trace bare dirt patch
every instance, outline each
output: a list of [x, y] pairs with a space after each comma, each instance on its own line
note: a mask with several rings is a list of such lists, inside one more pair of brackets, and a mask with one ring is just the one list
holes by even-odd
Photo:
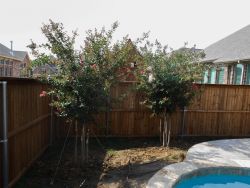
[[177, 141], [172, 141], [170, 149], [161, 147], [158, 139], [132, 139], [124, 138], [122, 139], [108, 138], [106, 139], [101, 139], [97, 142], [96, 138], [90, 141], [90, 154], [88, 163], [81, 167], [73, 163], [74, 144], [73, 140], [69, 140], [61, 162], [58, 168], [58, 172], [55, 176], [59, 155], [62, 145], [63, 140], [58, 142], [48, 149], [39, 160], [36, 161], [31, 168], [21, 179], [16, 185], [15, 188], [29, 187], [34, 188], [43, 188], [48, 187], [59, 188], [93, 187], [102, 188], [139, 187], [145, 187], [148, 180], [153, 174], [163, 167], [169, 164], [182, 161], [184, 159], [186, 152], [195, 142]]

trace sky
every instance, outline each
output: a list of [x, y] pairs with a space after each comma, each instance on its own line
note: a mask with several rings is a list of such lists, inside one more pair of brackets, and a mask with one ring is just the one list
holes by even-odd
[[30, 39], [40, 44], [45, 41], [40, 29], [43, 23], [48, 23], [49, 18], [54, 21], [63, 23], [67, 31], [78, 30], [79, 36], [76, 43], [76, 49], [82, 44], [85, 36], [85, 31], [89, 29], [100, 28], [103, 26], [109, 28], [113, 22], [118, 21], [120, 25], [115, 34], [115, 39], [120, 39], [127, 34], [133, 39], [141, 36], [143, 32], [150, 31], [150, 40], [158, 39], [162, 44], [167, 45], [175, 49], [183, 46], [184, 42], [188, 42], [188, 46], [192, 47], [194, 44], [198, 48], [203, 49], [215, 42], [240, 29], [250, 24], [250, 0], [0, 0], [1, 9], [0, 10], [0, 42], [10, 48], [10, 40], [14, 42], [14, 50], [19, 50], [30, 51], [25, 47], [30, 43]]

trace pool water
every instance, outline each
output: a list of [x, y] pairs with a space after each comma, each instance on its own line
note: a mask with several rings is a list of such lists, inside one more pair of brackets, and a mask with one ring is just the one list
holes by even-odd
[[175, 188], [250, 188], [250, 176], [232, 175], [209, 175], [205, 176], [195, 177], [181, 181], [177, 184], [176, 184]]

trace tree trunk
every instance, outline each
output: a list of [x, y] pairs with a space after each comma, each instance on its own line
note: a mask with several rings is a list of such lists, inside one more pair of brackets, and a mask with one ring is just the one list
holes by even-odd
[[106, 131], [105, 129], [105, 135], [108, 136], [109, 132], [110, 118], [110, 95], [108, 95], [106, 101], [106, 105], [105, 120], [106, 120], [105, 125], [106, 123], [105, 127]]
[[162, 135], [163, 137], [162, 132], [162, 119], [160, 117], [160, 125], [159, 129], [160, 133], [160, 143], [162, 143]]
[[86, 147], [86, 135], [85, 124], [83, 124], [82, 127], [81, 142], [81, 159], [82, 165], [83, 165], [85, 161]]
[[167, 132], [168, 128], [167, 115], [168, 114], [164, 113], [164, 121], [163, 136], [163, 147], [166, 147], [168, 137], [166, 136], [168, 136]]
[[167, 145], [168, 137], [168, 132], [169, 126], [168, 122], [169, 124], [168, 120], [168, 116], [166, 113], [165, 117], [166, 115], [166, 121], [165, 119], [166, 123], [165, 134], [165, 139], [166, 137], [165, 142], [165, 146], [168, 147]]
[[88, 164], [88, 160], [89, 146], [89, 128], [87, 132], [86, 145], [86, 161]]
[[76, 119], [75, 121], [75, 146], [74, 157], [74, 161], [76, 165], [77, 163], [77, 158], [78, 152], [77, 152], [78, 138], [78, 123]]
[[165, 141], [165, 118], [164, 116], [163, 124], [162, 137], [162, 146], [165, 147], [165, 143], [164, 145]]
[[170, 140], [171, 132], [171, 126], [170, 115], [168, 118], [169, 123], [167, 124], [169, 124], [168, 127], [168, 134], [167, 147], [169, 147]]
[[166, 113], [166, 109], [164, 115], [164, 119], [163, 132], [162, 130], [163, 134], [162, 133], [163, 137], [163, 147], [169, 147], [170, 140], [171, 134], [171, 128], [170, 115]]

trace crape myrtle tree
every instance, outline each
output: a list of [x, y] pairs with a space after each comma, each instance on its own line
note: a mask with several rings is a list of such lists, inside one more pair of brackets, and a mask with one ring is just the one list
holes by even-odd
[[107, 105], [107, 101], [109, 98], [111, 84], [112, 86], [120, 79], [118, 78], [128, 73], [125, 71], [120, 71], [130, 57], [131, 45], [128, 45], [128, 38], [124, 37], [121, 41], [113, 42], [112, 41], [113, 34], [118, 26], [117, 21], [113, 24], [110, 30], [106, 30], [103, 27], [99, 32], [97, 29], [87, 31], [84, 43], [80, 50], [76, 50], [74, 46], [77, 34], [74, 30], [70, 36], [65, 30], [62, 23], [56, 23], [50, 20], [49, 23], [42, 26], [42, 32], [48, 42], [38, 45], [33, 42], [29, 45], [36, 60], [35, 64], [55, 64], [58, 70], [56, 75], [50, 76], [45, 74], [40, 77], [41, 80], [48, 83], [49, 87], [48, 91], [43, 91], [40, 96], [48, 95], [52, 96], [51, 106], [54, 107], [58, 116], [64, 117], [70, 122], [75, 124], [76, 137], [75, 142], [75, 161], [77, 161], [77, 144], [78, 126], [81, 125], [81, 153], [82, 161], [85, 161], [87, 149], [86, 146], [86, 138], [88, 142], [86, 127], [86, 124], [94, 120], [94, 114], [105, 110]]
[[203, 52], [198, 51], [193, 48], [190, 49], [184, 48], [174, 51], [167, 52], [167, 47], [161, 45], [157, 40], [154, 44], [147, 42], [144, 46], [140, 48], [140, 53], [142, 54], [144, 65], [141, 69], [138, 75], [139, 81], [138, 90], [145, 92], [145, 99], [142, 103], [151, 109], [154, 115], [157, 115], [162, 118], [163, 116], [163, 125], [162, 136], [163, 146], [169, 146], [171, 131], [171, 114], [178, 109], [182, 109], [186, 106], [189, 105], [195, 95], [200, 91], [196, 83], [201, 80], [204, 67], [204, 65], [198, 61], [203, 57]]

